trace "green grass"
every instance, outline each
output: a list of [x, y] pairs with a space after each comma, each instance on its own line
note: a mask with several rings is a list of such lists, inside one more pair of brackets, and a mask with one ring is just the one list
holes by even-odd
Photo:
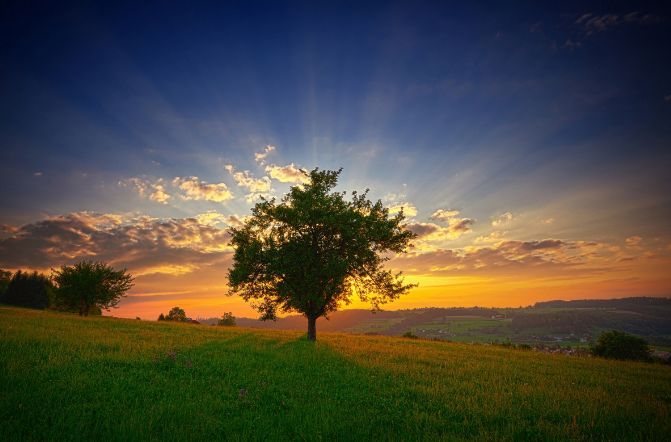
[[671, 431], [671, 368], [656, 364], [630, 363], [553, 355], [488, 346], [370, 336], [321, 334], [316, 344], [305, 341], [300, 333], [213, 327], [104, 318], [83, 318], [46, 312], [0, 307], [0, 416], [1, 440], [128, 440], [151, 439], [180, 440], [244, 439], [267, 440], [434, 440], [448, 439], [509, 440], [531, 439], [540, 440], [593, 439], [667, 440]]

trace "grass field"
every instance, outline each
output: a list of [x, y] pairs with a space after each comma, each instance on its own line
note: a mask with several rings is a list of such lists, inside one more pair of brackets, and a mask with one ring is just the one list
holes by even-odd
[[671, 430], [671, 367], [655, 364], [615, 362], [485, 346], [374, 336], [320, 334], [316, 344], [304, 340], [301, 333], [134, 321], [103, 317], [83, 318], [46, 312], [0, 307], [0, 416], [2, 440], [127, 440], [150, 439], [181, 440], [243, 439], [272, 440], [433, 440], [448, 439], [511, 440], [530, 439], [543, 440], [588, 439], [668, 440]]

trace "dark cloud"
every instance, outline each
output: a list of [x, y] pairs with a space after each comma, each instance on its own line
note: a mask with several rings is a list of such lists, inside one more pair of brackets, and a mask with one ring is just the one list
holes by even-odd
[[43, 269], [72, 263], [83, 258], [102, 260], [138, 273], [162, 272], [167, 273], [184, 273], [205, 265], [210, 265], [230, 259], [230, 252], [226, 247], [230, 236], [225, 229], [203, 224], [194, 218], [172, 219], [159, 219], [148, 217], [136, 217], [126, 219], [120, 216], [80, 212], [49, 218], [9, 230], [10, 236], [0, 240], [0, 266], [7, 268], [17, 268], [22, 267]]
[[463, 219], [459, 219], [457, 220], [449, 226], [450, 230], [454, 232], [471, 232], [471, 227], [474, 223], [474, 220], [469, 218], [465, 218]]
[[522, 269], [574, 267], [585, 263], [594, 256], [593, 250], [599, 244], [587, 242], [569, 242], [556, 239], [546, 239], [533, 241], [504, 241], [492, 246], [477, 248], [455, 249], [441, 249], [433, 251], [398, 257], [393, 260], [393, 266], [407, 270], [411, 273], [429, 274], [471, 273], [480, 271], [491, 273], [502, 272], [518, 272]]
[[413, 233], [417, 235], [418, 238], [424, 237], [440, 230], [440, 226], [432, 223], [427, 223], [416, 222], [412, 223], [408, 223], [405, 227]]

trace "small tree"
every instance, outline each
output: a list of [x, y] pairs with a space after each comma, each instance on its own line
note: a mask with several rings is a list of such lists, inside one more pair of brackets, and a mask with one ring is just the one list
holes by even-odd
[[105, 263], [88, 261], [84, 260], [72, 266], [63, 266], [58, 270], [54, 270], [52, 278], [57, 285], [56, 296], [60, 304], [69, 310], [77, 311], [82, 316], [86, 316], [98, 309], [109, 309], [117, 306], [120, 300], [133, 285], [133, 277], [125, 269], [117, 271]]
[[633, 360], [648, 361], [651, 357], [651, 349], [645, 340], [639, 337], [614, 330], [613, 331], [605, 332], [600, 335], [596, 343], [591, 350], [594, 355], [606, 358], [625, 360]]
[[158, 318], [158, 321], [164, 321], [166, 320], [164, 315], [165, 314], [161, 313]]
[[232, 312], [226, 312], [218, 322], [217, 325], [222, 326], [235, 326], [236, 324], [236, 319], [233, 315]]
[[176, 306], [171, 309], [167, 315], [166, 314], [165, 320], [170, 321], [186, 322], [188, 319], [186, 316], [185, 311], [179, 307]]
[[403, 227], [403, 211], [392, 217], [380, 201], [374, 203], [367, 199], [367, 191], [362, 194], [352, 193], [352, 200], [346, 201], [346, 192], [330, 192], [336, 185], [341, 171], [321, 171], [315, 169], [308, 174], [310, 182], [302, 186], [294, 186], [281, 202], [263, 200], [254, 207], [251, 216], [241, 228], [230, 228], [234, 250], [233, 265], [228, 274], [231, 290], [229, 294], [238, 294], [260, 312], [262, 320], [275, 319], [278, 311], [303, 313], [308, 321], [308, 340], [316, 340], [316, 319], [338, 309], [341, 304], [348, 303], [352, 295], [356, 295], [362, 300], [371, 302], [373, 309], [406, 293], [413, 285], [404, 283], [400, 275], [383, 269], [383, 263], [389, 259], [389, 253], [403, 253], [414, 235]]
[[38, 309], [46, 309], [50, 304], [50, 297], [53, 290], [53, 285], [48, 277], [37, 272], [30, 273], [28, 272], [23, 272], [19, 270], [11, 277], [3, 294], [2, 298], [2, 302], [12, 305]]

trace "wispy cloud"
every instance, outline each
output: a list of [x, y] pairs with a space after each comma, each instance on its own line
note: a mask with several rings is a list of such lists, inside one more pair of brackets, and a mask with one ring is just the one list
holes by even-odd
[[275, 146], [269, 145], [267, 145], [263, 150], [262, 152], [258, 152], [254, 154], [254, 158], [257, 163], [261, 165], [265, 165], [265, 161], [267, 156], [276, 150]]
[[576, 19], [575, 24], [581, 27], [585, 32], [587, 36], [597, 33], [625, 24], [632, 24], [645, 25], [659, 23], [663, 20], [662, 17], [651, 14], [646, 14], [635, 11], [621, 15], [610, 13], [599, 15], [588, 13], [583, 14]]
[[241, 171], [236, 171], [234, 166], [232, 164], [228, 164], [224, 167], [232, 176], [238, 186], [242, 187], [248, 190], [250, 192], [245, 197], [247, 201], [252, 202], [257, 200], [261, 197], [268, 197], [272, 191], [271, 180], [270, 178], [266, 176], [259, 178], [255, 178], [249, 170]]
[[163, 204], [167, 204], [171, 197], [167, 192], [165, 186], [163, 179], [160, 179], [153, 181], [146, 179], [136, 177], [119, 181], [119, 185], [123, 187], [130, 187], [134, 188], [140, 197]]
[[509, 224], [513, 221], [514, 217], [514, 215], [510, 212], [505, 212], [492, 220], [491, 225], [494, 227], [502, 227]]
[[533, 270], [566, 268], [583, 265], [592, 259], [594, 251], [602, 246], [598, 243], [574, 241], [570, 242], [557, 239], [544, 239], [532, 241], [502, 241], [493, 245], [481, 247], [468, 247], [457, 249], [438, 249], [395, 258], [393, 262], [396, 267], [407, 269], [410, 273], [421, 274], [446, 274], [484, 272], [494, 274], [503, 272], [514, 274], [524, 269]]

